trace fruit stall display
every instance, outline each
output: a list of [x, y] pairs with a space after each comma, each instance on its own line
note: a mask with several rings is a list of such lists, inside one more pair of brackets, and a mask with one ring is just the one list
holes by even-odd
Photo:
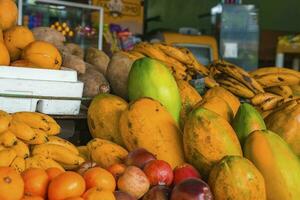
[[[0, 26], [3, 31], [0, 38], [0, 65], [20, 67], [34, 67], [58, 70], [64, 67], [69, 67], [77, 71], [81, 80], [85, 82], [85, 95], [94, 97], [88, 109], [88, 126], [93, 139], [83, 146], [76, 146], [59, 136], [62, 127], [50, 116], [35, 112], [25, 112], [8, 113], [0, 110], [0, 200], [7, 200], [161, 200], [221, 200], [225, 199], [244, 200], [298, 200], [300, 196], [300, 134], [300, 73], [291, 69], [274, 67], [260, 68], [249, 73], [240, 67], [222, 60], [213, 62], [207, 67], [198, 62], [190, 50], [164, 44], [143, 42], [138, 44], [130, 51], [118, 51], [109, 59], [103, 52], [91, 48], [84, 51], [74, 44], [66, 44], [62, 34], [53, 29], [42, 27], [30, 30], [22, 26], [15, 26], [18, 10], [12, 0], [0, 0]], [[207, 89], [201, 96], [188, 81], [201, 74]]]

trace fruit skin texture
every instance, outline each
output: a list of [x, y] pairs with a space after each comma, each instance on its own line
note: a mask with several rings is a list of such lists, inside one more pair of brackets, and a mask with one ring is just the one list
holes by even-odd
[[30, 168], [26, 170], [21, 174], [24, 181], [25, 186], [24, 190], [24, 194], [30, 196], [39, 196], [45, 198], [46, 195], [49, 182], [49, 179], [48, 175], [45, 170], [37, 168]]
[[144, 196], [142, 200], [168, 200], [170, 196], [171, 192], [170, 188], [167, 186], [158, 185], [153, 187], [144, 195]]
[[150, 186], [149, 180], [147, 178], [144, 172], [140, 169], [134, 166], [128, 166], [122, 176], [119, 178], [117, 183], [118, 189], [129, 194], [138, 199], [142, 197], [148, 190]]
[[268, 129], [275, 132], [276, 133], [282, 137], [290, 146], [294, 152], [299, 158], [300, 156], [300, 123], [299, 119], [300, 115], [300, 104], [299, 104], [294, 107], [290, 108], [288, 106], [282, 109], [276, 111], [270, 114], [265, 120]]
[[126, 110], [122, 113], [119, 126], [122, 137], [125, 144], [128, 150], [131, 151], [137, 148], [144, 148], [151, 153], [155, 155], [157, 159], [166, 161], [174, 168], [184, 162], [184, 160], [180, 130], [171, 116], [163, 106], [159, 102], [149, 98], [142, 98], [131, 103]]
[[35, 40], [33, 34], [27, 27], [21, 26], [15, 26], [11, 28], [4, 32], [4, 42], [9, 52], [11, 60], [12, 61], [18, 60], [20, 57], [23, 49], [29, 44]]
[[238, 98], [230, 92], [224, 88], [219, 86], [217, 86], [210, 89], [205, 93], [204, 98], [209, 98], [215, 96], [216, 96], [220, 97], [226, 101], [231, 108], [233, 112], [234, 117], [239, 108], [240, 104], [240, 102]]
[[117, 200], [138, 200], [127, 193], [120, 191], [116, 191], [115, 190], [114, 195], [116, 199]]
[[106, 190], [101, 190], [95, 187], [96, 188], [92, 188], [85, 192], [82, 197], [85, 199], [83, 200], [101, 200], [99, 199], [104, 200], [116, 200], [116, 199], [112, 191]]
[[56, 177], [64, 172], [64, 171], [61, 170], [61, 169], [53, 167], [51, 167], [45, 170], [48, 176], [49, 180], [50, 181], [51, 181]]
[[127, 102], [121, 98], [117, 96], [109, 94], [100, 94], [94, 98], [88, 109], [88, 124], [91, 135], [95, 138], [99, 138], [109, 140], [122, 146], [124, 146], [121, 136], [119, 132], [118, 125], [121, 114], [127, 107]]
[[127, 166], [131, 165], [136, 166], [142, 169], [143, 169], [145, 165], [149, 162], [153, 160], [156, 160], [156, 157], [151, 153], [145, 149], [143, 148], [138, 148], [130, 152], [129, 153], [125, 161], [125, 163]]
[[128, 78], [128, 92], [129, 100], [134, 100], [138, 99], [142, 97], [150, 97], [158, 101], [165, 106], [177, 123], [179, 123], [180, 114], [181, 106], [181, 100], [178, 88], [175, 80], [168, 68], [162, 63], [154, 59], [145, 57], [134, 62], [131, 68]]
[[20, 200], [43, 200], [45, 199], [39, 196], [25, 196]]
[[22, 178], [19, 173], [16, 172], [13, 168], [7, 167], [0, 167], [0, 199], [3, 200], [18, 200], [22, 198], [24, 191], [24, 183]]
[[10, 62], [10, 58], [9, 53], [7, 47], [3, 44], [5, 43], [0, 42], [0, 53], [1, 51], [0, 58], [0, 65], [9, 66]]
[[196, 104], [202, 100], [202, 98], [195, 88], [192, 87], [187, 81], [181, 80], [176, 80], [180, 95], [182, 103], [182, 106], [180, 114], [180, 127], [184, 128], [183, 127], [185, 120], [186, 119], [188, 114]]
[[74, 172], [69, 171], [61, 174], [56, 177], [50, 182], [48, 190], [48, 199], [51, 200], [59, 200], [68, 198], [81, 196], [84, 192], [86, 187], [85, 186], [85, 182], [83, 178], [78, 174]]
[[220, 161], [224, 156], [229, 155], [242, 155], [242, 151], [237, 137], [233, 129], [227, 121], [217, 114], [204, 108], [197, 108], [190, 113], [187, 121], [184, 128], [183, 140], [184, 146], [185, 155], [188, 162], [198, 169], [201, 175], [207, 177], [213, 165]]
[[300, 163], [296, 155], [292, 151], [287, 144], [281, 137], [274, 133], [270, 131], [255, 131], [249, 135], [244, 146], [244, 153], [245, 157], [249, 159], [254, 164], [264, 177], [266, 187], [267, 197], [268, 200], [273, 200], [284, 199], [295, 200], [299, 199], [300, 193]]
[[0, 29], [4, 30], [4, 31], [15, 25], [17, 21], [18, 14], [18, 10], [16, 4], [11, 0], [0, 0]]
[[170, 165], [164, 161], [160, 160], [153, 160], [146, 164], [146, 165], [143, 170], [147, 177], [150, 182], [151, 185], [166, 185], [168, 186], [172, 184], [173, 178], [173, 171]]
[[125, 172], [126, 166], [127, 165], [116, 163], [118, 164], [114, 164], [107, 168], [108, 171], [112, 174], [115, 179], [115, 180], [119, 180], [117, 179]]
[[256, 130], [266, 130], [266, 126], [262, 117], [258, 111], [248, 103], [242, 103], [232, 123], [232, 125], [242, 145], [245, 141], [248, 135], [252, 132]]
[[191, 165], [186, 163], [185, 164], [178, 166], [174, 169], [174, 179], [173, 181], [175, 185], [179, 183], [184, 180], [191, 178], [200, 178], [199, 172]]
[[102, 168], [98, 167], [95, 167], [88, 170], [84, 173], [83, 177], [86, 183], [86, 189], [90, 189], [91, 188], [96, 187], [100, 190], [106, 190], [111, 191], [113, 192], [115, 190], [116, 184], [115, 180], [112, 174], [108, 171]]
[[33, 66], [39, 68], [52, 69], [60, 69], [62, 62], [62, 58], [60, 53], [56, 47], [51, 44], [47, 42], [41, 41], [34, 41], [25, 47], [22, 53], [21, 58], [27, 60], [36, 66]]
[[227, 199], [244, 200], [266, 200], [266, 195], [264, 179], [260, 172], [258, 170], [249, 160], [239, 156], [225, 156], [219, 163], [215, 165], [211, 171], [209, 179], [209, 184], [213, 194], [215, 200]]

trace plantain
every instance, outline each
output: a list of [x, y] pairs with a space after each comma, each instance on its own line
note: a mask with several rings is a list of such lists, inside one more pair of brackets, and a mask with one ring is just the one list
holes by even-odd
[[211, 77], [208, 76], [204, 78], [204, 82], [206, 87], [211, 88], [218, 86], [220, 85], [215, 81], [217, 80], [215, 80]]
[[26, 168], [25, 163], [25, 159], [22, 157], [17, 156], [10, 165], [10, 167], [14, 168], [17, 172], [22, 173], [25, 169]]
[[254, 79], [244, 70], [242, 68], [230, 63], [223, 61], [217, 61], [212, 64], [216, 67], [216, 69], [219, 71], [226, 74], [231, 77], [242, 83], [246, 86], [256, 94], [264, 91], [263, 87]]
[[52, 159], [44, 156], [42, 155], [35, 155], [26, 159], [25, 160], [25, 165], [26, 169], [31, 168], [40, 168], [46, 170], [46, 169], [54, 167], [54, 168], [58, 168], [64, 171], [64, 168], [58, 163]]
[[49, 139], [47, 138], [49, 137], [47, 133], [47, 132], [44, 131], [39, 129], [33, 129], [35, 133], [35, 138], [26, 142], [28, 144], [34, 144], [32, 145], [42, 144], [46, 143]]
[[30, 155], [29, 147], [23, 142], [21, 140], [17, 140], [17, 141], [14, 145], [10, 147], [11, 149], [15, 150], [15, 151], [17, 154], [17, 156], [25, 158], [29, 157]]
[[272, 67], [266, 67], [262, 68], [258, 68], [258, 69], [251, 72], [250, 73], [251, 76], [255, 78], [269, 74], [278, 74], [278, 75], [282, 73], [289, 74], [293, 75], [299, 78], [300, 78], [300, 72], [298, 72], [298, 71], [286, 68]]
[[66, 170], [75, 170], [79, 168], [80, 166], [81, 165], [76, 165], [66, 164], [58, 162], [58, 164], [59, 164]]
[[17, 141], [17, 137], [9, 130], [7, 130], [1, 133], [0, 134], [0, 145], [2, 145], [6, 147], [10, 147], [14, 145], [14, 143], [15, 145]]
[[275, 86], [273, 87], [265, 88], [266, 91], [271, 93], [276, 94], [285, 98], [289, 98], [293, 96], [293, 92], [291, 88], [288, 86]]
[[146, 56], [141, 53], [133, 50], [130, 51], [128, 51], [129, 54], [134, 57], [134, 61], [135, 60], [145, 57]]
[[0, 110], [0, 133], [4, 132], [6, 129], [7, 131], [7, 129], [12, 118], [11, 115], [10, 115], [4, 111]]
[[54, 144], [40, 144], [42, 145], [37, 145], [33, 147], [32, 154], [35, 155], [42, 155], [51, 158], [56, 161], [62, 163], [69, 165], [79, 165], [83, 163], [84, 161], [84, 159], [78, 155], [77, 155], [68, 149], [60, 145]]
[[66, 148], [72, 152], [77, 155], [79, 155], [79, 152], [75, 145], [74, 145], [70, 142], [64, 139], [57, 136], [49, 136], [48, 139], [47, 144], [53, 144], [63, 146], [65, 148]]
[[0, 167], [7, 167], [11, 165], [11, 164], [17, 156], [17, 155], [16, 151], [10, 148], [6, 148], [8, 149], [4, 149], [0, 151]]
[[300, 83], [300, 78], [292, 74], [284, 73], [277, 74], [273, 73], [274, 74], [268, 74], [254, 78], [265, 88], [268, 87], [278, 86], [289, 85], [295, 85]]
[[273, 97], [271, 98], [270, 98], [266, 100], [261, 104], [260, 103], [260, 107], [262, 111], [266, 111], [271, 110], [277, 107], [278, 103], [283, 100], [283, 97]]
[[129, 52], [125, 51], [121, 51], [122, 53], [123, 54], [130, 58], [130, 59], [135, 61], [136, 60], [140, 58], [141, 57], [138, 57], [135, 55]]
[[144, 42], [143, 42], [136, 45], [135, 46], [133, 50], [145, 55], [148, 57], [159, 60], [160, 61], [165, 63], [166, 62], [168, 57], [158, 48], [148, 43]]
[[281, 97], [275, 94], [266, 92], [267, 93], [261, 93], [257, 94], [251, 99], [251, 103], [254, 105], [259, 105], [266, 101], [268, 99], [276, 97]]
[[22, 139], [20, 140], [26, 141], [33, 140], [35, 137], [35, 133], [33, 129], [25, 123], [20, 121], [17, 121], [13, 119], [10, 123], [8, 130], [15, 134], [17, 138]]
[[227, 80], [219, 79], [218, 82], [220, 85], [234, 94], [240, 97], [247, 98], [251, 98], [255, 95], [253, 91], [252, 91], [248, 88], [245, 86], [241, 84], [235, 84]]

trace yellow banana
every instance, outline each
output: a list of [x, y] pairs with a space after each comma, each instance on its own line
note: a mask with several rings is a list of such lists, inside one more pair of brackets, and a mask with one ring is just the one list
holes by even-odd
[[207, 88], [212, 88], [220, 85], [212, 78], [208, 76], [204, 78], [205, 86], [209, 87]]
[[259, 105], [266, 101], [268, 99], [276, 97], [281, 97], [277, 95], [274, 95], [276, 94], [265, 92], [267, 93], [261, 93], [257, 94], [251, 99], [251, 103], [254, 105]]
[[223, 87], [231, 92], [236, 95], [245, 98], [251, 98], [255, 96], [254, 92], [250, 90], [250, 89], [245, 86], [241, 84], [235, 84], [230, 81], [221, 79], [217, 82]]
[[83, 163], [84, 161], [85, 160], [68, 149], [60, 145], [52, 144], [40, 144], [42, 145], [37, 145], [33, 147], [32, 154], [35, 155], [42, 155], [51, 158], [56, 161], [62, 163], [70, 165], [79, 165]]
[[38, 129], [33, 129], [35, 133], [35, 138], [31, 140], [25, 142], [28, 144], [35, 144], [35, 145], [39, 144], [43, 144], [47, 142], [48, 140], [48, 135], [45, 131]]
[[5, 150], [3, 149], [7, 149], [5, 146], [1, 145], [0, 146], [0, 151]]
[[11, 149], [15, 150], [15, 151], [17, 154], [17, 156], [25, 158], [29, 157], [30, 153], [29, 148], [25, 143], [20, 140], [17, 140], [17, 141], [14, 145], [10, 147]]
[[45, 170], [53, 167], [58, 168], [64, 171], [64, 168], [58, 163], [52, 159], [44, 156], [42, 155], [35, 155], [26, 159], [25, 158], [25, 163], [26, 169], [31, 168], [40, 168]]
[[21, 157], [17, 156], [13, 161], [10, 166], [10, 167], [14, 168], [17, 172], [22, 173], [25, 169], [26, 168], [25, 165], [25, 159]]
[[123, 55], [124, 54], [125, 55], [130, 59], [134, 61], [140, 58], [141, 57], [138, 57], [135, 55], [126, 51], [121, 51]]
[[298, 72], [298, 71], [286, 68], [272, 67], [265, 67], [263, 68], [258, 68], [258, 69], [251, 72], [250, 73], [251, 76], [255, 78], [269, 74], [278, 74], [278, 75], [282, 73], [289, 74], [291, 74], [298, 77], [299, 79], [300, 77], [300, 72]]
[[75, 145], [74, 145], [70, 142], [64, 139], [57, 136], [50, 136], [49, 135], [47, 144], [53, 144], [63, 146], [65, 148], [66, 148], [72, 152], [77, 155], [79, 155], [79, 152]]
[[274, 111], [272, 108], [271, 110], [263, 111], [261, 114], [261, 115], [263, 118], [264, 119], [269, 116], [273, 111], [274, 113]]
[[7, 129], [12, 118], [11, 115], [10, 115], [4, 111], [0, 110], [0, 133], [4, 132], [6, 129], [7, 131]]
[[276, 106], [277, 108], [278, 103], [283, 100], [283, 97], [272, 97], [274, 98], [270, 98], [263, 102], [260, 106], [261, 110], [264, 111], [270, 110], [275, 108]]
[[1, 150], [0, 153], [0, 167], [7, 167], [11, 165], [11, 164], [17, 156], [17, 155], [16, 151], [10, 148], [6, 148], [8, 149]]
[[133, 50], [145, 55], [151, 58], [156, 59], [162, 62], [166, 62], [167, 60], [167, 55], [166, 55], [158, 48], [148, 43], [144, 42], [143, 42], [136, 45]]
[[35, 137], [35, 133], [33, 129], [25, 123], [20, 121], [17, 121], [13, 119], [10, 123], [9, 130], [16, 135], [16, 137], [24, 141], [26, 141], [33, 140]]
[[91, 160], [91, 156], [87, 146], [78, 146], [77, 148], [79, 152], [79, 155], [85, 159], [86, 161]]
[[141, 53], [133, 50], [128, 52], [132, 57], [133, 55], [135, 60], [145, 57], [146, 56]]
[[300, 83], [300, 78], [292, 74], [282, 73], [278, 74], [268, 74], [255, 78], [259, 84], [260, 83], [265, 89], [265, 87], [269, 87], [287, 85], [295, 85]]
[[268, 92], [276, 94], [285, 98], [289, 98], [293, 96], [293, 92], [291, 88], [288, 86], [273, 86], [275, 87], [266, 88], [264, 89]]
[[0, 134], [0, 144], [6, 146], [4, 147], [9, 147], [14, 145], [14, 143], [15, 145], [17, 141], [17, 137], [9, 130], [7, 130], [1, 133]]
[[75, 170], [79, 168], [81, 166], [79, 165], [74, 165], [66, 164], [58, 162], [65, 170]]

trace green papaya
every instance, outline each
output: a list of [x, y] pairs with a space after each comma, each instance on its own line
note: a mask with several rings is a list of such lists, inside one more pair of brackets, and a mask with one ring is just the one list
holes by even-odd
[[264, 178], [266, 187], [267, 197], [268, 200], [277, 200], [281, 199], [288, 200], [298, 200], [300, 196], [300, 162], [297, 157], [293, 152], [285, 141], [281, 137], [274, 133], [268, 130], [261, 131], [255, 131], [250, 134], [247, 139], [244, 146], [244, 153], [245, 157], [249, 159], [258, 169], [262, 174]]
[[130, 71], [128, 79], [128, 96], [130, 101], [138, 99], [142, 97], [149, 97], [154, 99], [158, 101], [167, 109], [178, 124], [179, 124], [180, 115], [181, 107], [181, 99], [178, 87], [176, 82], [173, 76], [169, 70], [164, 64], [157, 60], [145, 57], [136, 61], [135, 61]]
[[242, 103], [239, 108], [237, 113], [232, 123], [234, 129], [239, 139], [241, 144], [245, 144], [244, 143], [248, 135], [252, 132], [256, 130], [266, 130], [266, 126], [262, 117], [260, 114], [254, 107], [247, 103]]

